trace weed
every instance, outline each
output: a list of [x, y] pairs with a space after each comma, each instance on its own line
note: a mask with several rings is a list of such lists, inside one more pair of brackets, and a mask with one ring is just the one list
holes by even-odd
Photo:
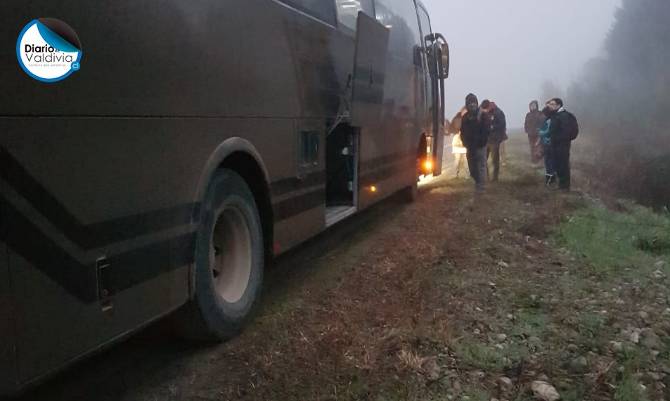
[[511, 333], [515, 336], [524, 338], [531, 337], [541, 337], [546, 331], [549, 319], [547, 315], [536, 310], [524, 310], [518, 314], [516, 325], [512, 328]]
[[597, 206], [590, 206], [576, 213], [565, 222], [560, 225], [554, 237], [559, 244], [568, 248], [574, 253], [587, 259], [597, 274], [609, 279], [619, 276], [645, 282], [654, 269], [654, 264], [660, 258], [670, 262], [670, 219], [666, 215], [656, 214], [650, 209], [639, 206], [630, 206], [627, 212], [616, 212]]
[[[488, 401], [492, 398], [491, 397], [489, 393], [485, 391], [480, 389], [473, 388], [465, 391], [466, 396], [469, 401]], [[462, 399], [466, 399], [465, 397]]]
[[614, 401], [647, 401], [648, 399], [644, 393], [642, 389], [638, 380], [629, 372], [625, 372], [622, 379], [619, 383], [615, 392], [614, 397]]
[[463, 341], [455, 346], [455, 353], [463, 364], [471, 367], [488, 371], [499, 372], [505, 368], [517, 364], [527, 356], [527, 350], [517, 345], [510, 345], [506, 348], [500, 349], [480, 343], [467, 341]]
[[590, 348], [592, 348], [605, 341], [605, 337], [601, 331], [605, 328], [606, 318], [600, 314], [592, 313], [585, 313], [580, 316], [578, 330], [582, 337], [582, 342]]

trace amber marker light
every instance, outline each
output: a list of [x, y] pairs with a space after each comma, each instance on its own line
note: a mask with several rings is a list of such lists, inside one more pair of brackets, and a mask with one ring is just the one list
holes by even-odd
[[373, 185], [369, 187], [369, 191], [372, 193], [376, 193], [378, 190], [378, 188], [374, 185]]
[[426, 159], [423, 164], [423, 168], [425, 173], [428, 174], [433, 172], [434, 166], [433, 161], [430, 159]]

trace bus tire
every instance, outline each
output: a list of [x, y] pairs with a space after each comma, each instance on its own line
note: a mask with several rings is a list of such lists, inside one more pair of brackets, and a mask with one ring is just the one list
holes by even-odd
[[402, 199], [407, 203], [412, 203], [416, 201], [418, 197], [418, 182], [414, 182], [413, 184], [408, 187], [404, 188], [402, 191]]
[[419, 195], [418, 186], [419, 179], [420, 173], [420, 168], [421, 158], [419, 157], [416, 162], [415, 171], [415, 178], [411, 185], [403, 189], [401, 195], [403, 200], [408, 203], [412, 203], [416, 201]]
[[185, 312], [180, 320], [180, 333], [190, 339], [202, 341], [224, 341], [239, 334], [257, 305], [261, 290], [264, 266], [264, 254], [262, 225], [257, 206], [250, 188], [241, 176], [229, 169], [220, 169], [211, 180], [202, 204], [200, 225], [196, 237], [193, 279], [194, 294], [190, 302], [185, 307]]

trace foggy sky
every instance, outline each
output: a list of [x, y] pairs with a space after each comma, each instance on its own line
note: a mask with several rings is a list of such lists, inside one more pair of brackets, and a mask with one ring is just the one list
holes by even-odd
[[[622, 0], [569, 0], [557, 1], [535, 0], [479, 0], [475, 1], [437, 0], [422, 0], [431, 15], [433, 31], [445, 34], [451, 49], [451, 75], [447, 82], [447, 118], [451, 118], [463, 105], [465, 96], [472, 91], [482, 100], [488, 98], [495, 101], [506, 113], [509, 127], [522, 127], [529, 101], [540, 97], [542, 83], [546, 80], [551, 80], [564, 89], [578, 77], [585, 63], [591, 58], [602, 54], [604, 40], [614, 20], [614, 15]], [[568, 110], [570, 99], [566, 97], [565, 101]]]

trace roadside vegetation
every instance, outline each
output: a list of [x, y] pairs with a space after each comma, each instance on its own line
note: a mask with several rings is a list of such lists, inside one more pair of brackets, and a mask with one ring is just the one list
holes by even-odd
[[629, 198], [658, 209], [670, 208], [670, 140], [670, 126], [667, 116], [670, 105], [670, 70], [667, 65], [670, 58], [670, 26], [666, 21], [670, 11], [670, 2], [663, 0], [623, 0], [621, 9], [617, 13], [615, 22], [604, 45], [604, 56], [590, 61], [585, 67], [583, 75], [573, 84], [567, 96], [569, 106], [577, 115], [584, 131], [579, 145], [583, 148], [585, 142], [591, 145], [588, 150], [577, 154], [581, 167], [588, 170], [590, 178], [597, 189], [617, 196]]

